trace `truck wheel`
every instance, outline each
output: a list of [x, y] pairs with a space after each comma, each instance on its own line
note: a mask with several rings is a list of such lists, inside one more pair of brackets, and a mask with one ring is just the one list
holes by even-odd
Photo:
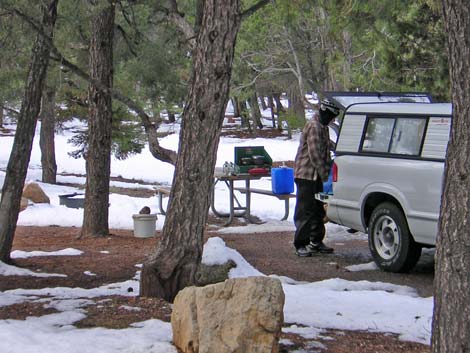
[[373, 258], [378, 267], [385, 271], [392, 272], [407, 272], [413, 268], [419, 260], [421, 253], [421, 246], [416, 243], [412, 238], [405, 218], [401, 210], [395, 204], [388, 202], [384, 202], [376, 207], [371, 216], [368, 229], [369, 243], [369, 247]]

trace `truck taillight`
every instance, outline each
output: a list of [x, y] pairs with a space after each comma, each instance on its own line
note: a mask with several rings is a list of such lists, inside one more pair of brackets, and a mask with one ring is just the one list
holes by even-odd
[[332, 178], [333, 182], [337, 182], [338, 178], [338, 168], [336, 164], [337, 163], [333, 163], [332, 168]]

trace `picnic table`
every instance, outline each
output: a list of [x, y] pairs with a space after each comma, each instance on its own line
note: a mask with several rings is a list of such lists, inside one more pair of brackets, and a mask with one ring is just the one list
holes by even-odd
[[[228, 175], [223, 172], [222, 168], [216, 168], [211, 192], [211, 202], [210, 207], [215, 216], [222, 218], [227, 218], [226, 222], [222, 225], [226, 226], [230, 225], [236, 217], [243, 217], [248, 223], [260, 223], [251, 214], [251, 195], [254, 193], [274, 197], [285, 202], [285, 211], [282, 220], [287, 220], [289, 213], [289, 199], [295, 198], [295, 194], [291, 193], [287, 194], [274, 194], [272, 190], [253, 188], [251, 186], [251, 181], [271, 176], [270, 174], [260, 175], [252, 175], [248, 173], [241, 173], [234, 175]], [[222, 212], [216, 209], [215, 204], [215, 200], [216, 184], [223, 183], [229, 192], [229, 212]], [[163, 207], [163, 198], [170, 195], [170, 186], [161, 186], [155, 189], [158, 196], [160, 212], [164, 216], [166, 213]], [[244, 201], [237, 198], [236, 191], [244, 196]]]
[[[228, 218], [224, 225], [227, 226], [231, 224], [235, 217], [243, 217], [250, 223], [256, 223], [250, 213], [251, 200], [250, 183], [253, 180], [259, 180], [264, 176], [258, 175], [252, 175], [248, 173], [245, 173], [233, 175], [227, 175], [217, 168], [214, 174], [214, 180], [212, 188], [211, 203], [211, 208], [214, 214], [218, 217], [224, 217]], [[219, 212], [215, 207], [214, 201], [215, 199], [215, 186], [220, 182], [224, 183], [227, 187], [229, 191], [229, 212], [225, 213]], [[245, 193], [245, 202], [244, 206], [240, 203], [235, 194], [235, 182], [244, 182], [244, 187], [249, 191]]]
[[[214, 181], [212, 189], [211, 202], [211, 208], [213, 213], [218, 217], [223, 217], [228, 218], [224, 225], [227, 226], [231, 224], [235, 217], [243, 217], [248, 223], [259, 223], [251, 214], [251, 194], [255, 193], [269, 196], [273, 196], [285, 202], [285, 212], [283, 218], [280, 220], [287, 220], [289, 213], [289, 201], [291, 198], [295, 198], [295, 194], [291, 193], [287, 194], [274, 194], [272, 190], [258, 189], [251, 188], [251, 180], [258, 180], [265, 177], [270, 177], [270, 174], [260, 175], [252, 175], [248, 173], [242, 173], [234, 175], [228, 175], [224, 173], [217, 167], [214, 176]], [[229, 191], [229, 212], [225, 213], [219, 212], [215, 207], [214, 201], [215, 199], [215, 186], [220, 182], [225, 184]], [[236, 190], [245, 196], [245, 200], [244, 205], [239, 201], [235, 193]], [[236, 186], [235, 182], [242, 182], [242, 186]]]

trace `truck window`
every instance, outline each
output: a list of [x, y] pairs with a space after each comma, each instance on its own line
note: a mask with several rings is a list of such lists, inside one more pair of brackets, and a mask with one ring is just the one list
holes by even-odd
[[424, 132], [426, 123], [426, 119], [400, 118], [396, 121], [395, 129], [393, 135], [391, 148], [390, 153], [398, 154], [413, 155], [418, 155], [420, 151], [421, 142], [423, 137]]
[[427, 119], [419, 118], [391, 118], [369, 117], [367, 124], [366, 131], [362, 147], [362, 152], [367, 152], [388, 153], [406, 155], [417, 155], [419, 154]]
[[366, 152], [388, 152], [389, 147], [395, 121], [395, 119], [385, 118], [369, 118], [366, 133], [363, 144], [362, 150]]

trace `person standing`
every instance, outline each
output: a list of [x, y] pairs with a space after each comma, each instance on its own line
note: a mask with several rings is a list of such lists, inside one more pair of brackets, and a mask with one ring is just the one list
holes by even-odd
[[296, 197], [296, 203], [294, 215], [294, 222], [296, 229], [294, 239], [294, 244], [297, 256], [304, 257], [311, 256], [316, 253], [333, 253], [334, 249], [325, 245], [323, 241], [325, 234], [325, 228], [323, 220], [326, 214], [323, 203], [315, 198], [315, 194], [323, 191], [323, 182], [327, 181], [331, 164], [329, 141], [329, 131], [328, 124], [339, 114], [339, 110], [325, 99], [320, 106], [319, 113], [306, 123], [302, 132], [299, 145], [295, 159], [294, 170], [294, 180], [297, 188]]

